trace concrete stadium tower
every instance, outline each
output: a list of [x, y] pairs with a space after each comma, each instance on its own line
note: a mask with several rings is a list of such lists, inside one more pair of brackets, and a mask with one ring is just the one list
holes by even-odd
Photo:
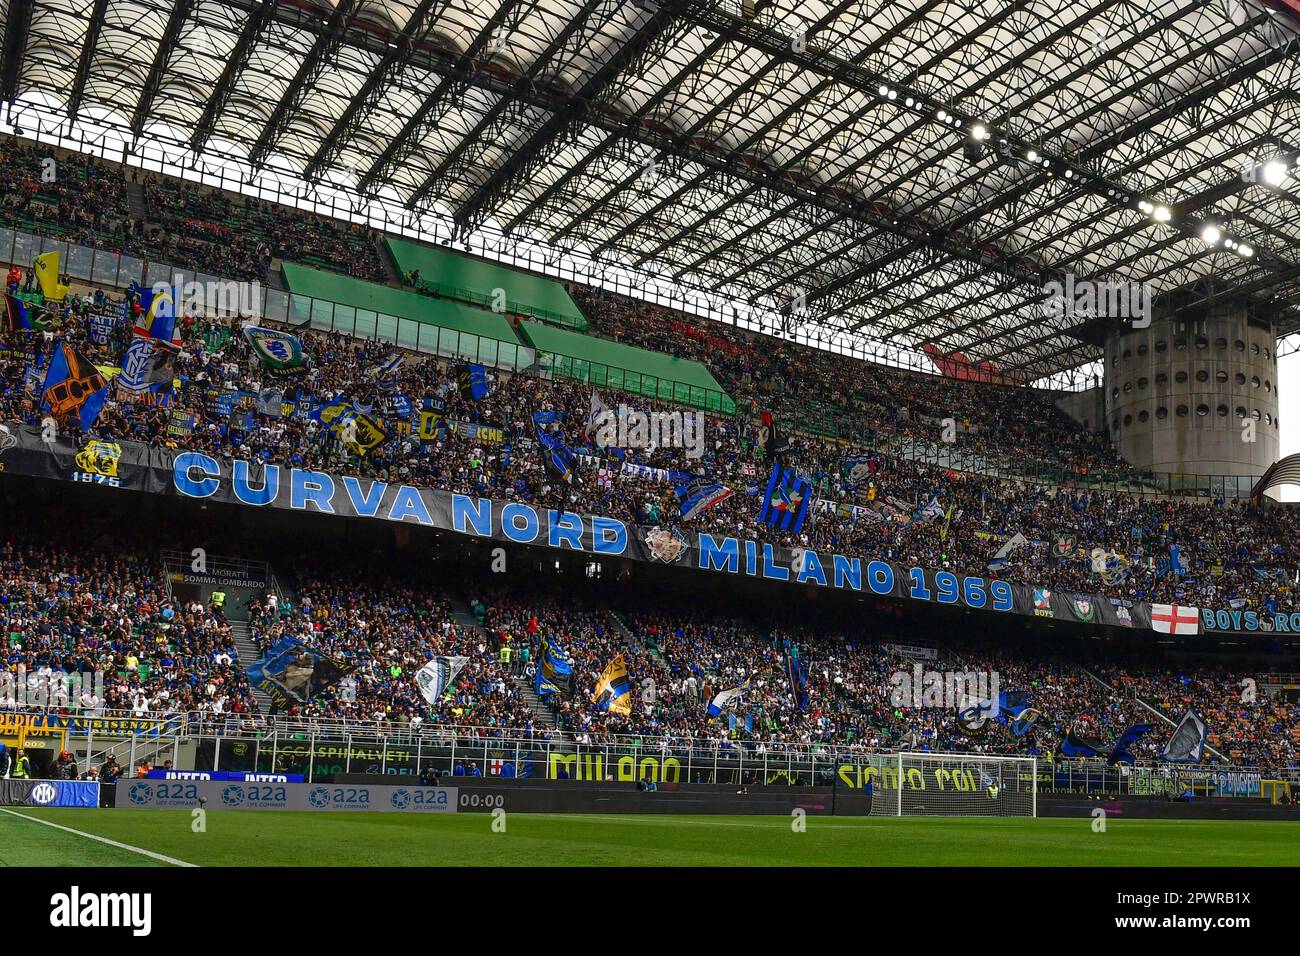
[[[1197, 316], [1163, 317], [1157, 312], [1148, 328], [1124, 328], [1108, 335], [1105, 344], [1105, 407], [1108, 430], [1121, 455], [1133, 465], [1160, 473], [1260, 476], [1278, 457], [1279, 441], [1276, 345], [1271, 323], [1240, 302], [1213, 305]], [[1254, 422], [1253, 437], [1244, 422]]]

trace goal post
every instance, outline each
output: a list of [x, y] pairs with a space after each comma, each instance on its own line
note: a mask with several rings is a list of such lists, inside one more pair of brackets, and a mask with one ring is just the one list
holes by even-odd
[[872, 809], [873, 815], [1036, 816], [1037, 785], [1036, 758], [947, 753], [899, 752], [894, 760], [886, 760], [881, 768], [880, 785]]

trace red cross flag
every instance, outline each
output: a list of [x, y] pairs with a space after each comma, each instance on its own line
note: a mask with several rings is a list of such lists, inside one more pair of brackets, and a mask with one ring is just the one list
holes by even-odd
[[1152, 629], [1157, 632], [1174, 635], [1196, 635], [1199, 629], [1199, 608], [1176, 605], [1158, 604], [1152, 603], [1151, 608]]

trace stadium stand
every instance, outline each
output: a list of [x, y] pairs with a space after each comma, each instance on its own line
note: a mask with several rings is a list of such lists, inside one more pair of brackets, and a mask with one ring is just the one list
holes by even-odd
[[[1034, 390], [926, 376], [825, 353], [577, 286], [569, 288], [598, 337], [701, 363], [736, 400], [736, 414], [711, 412], [699, 461], [671, 448], [601, 450], [586, 427], [594, 396], [588, 374], [487, 370], [484, 397], [465, 394], [458, 364], [331, 332], [297, 332], [311, 366], [290, 382], [272, 376], [242, 333], [238, 316], [181, 315], [175, 396], [167, 406], [110, 399], [85, 438], [131, 440], [253, 461], [320, 468], [622, 518], [639, 524], [738, 533], [791, 546], [833, 547], [982, 576], [999, 545], [1017, 533], [1028, 539], [997, 573], [1006, 579], [1122, 598], [1276, 610], [1290, 605], [1297, 556], [1294, 511], [1106, 489], [1104, 483], [1140, 485], [1148, 478], [1125, 465], [1101, 434], [1081, 427]], [[977, 740], [937, 713], [890, 704], [888, 678], [898, 663], [879, 647], [830, 631], [705, 615], [574, 606], [547, 594], [476, 594], [481, 629], [454, 620], [449, 595], [418, 581], [371, 581], [356, 567], [302, 570], [299, 606], [254, 607], [252, 623], [259, 651], [290, 634], [355, 667], [345, 689], [330, 687], [293, 709], [293, 716], [477, 728], [474, 733], [570, 734], [580, 741], [626, 734], [724, 738], [756, 746], [912, 747], [1046, 754], [1070, 728], [1109, 738], [1134, 722], [1196, 706], [1212, 726], [1211, 744], [1245, 765], [1295, 766], [1298, 712], [1271, 701], [1244, 709], [1233, 695], [1242, 675], [1231, 668], [1193, 670], [1115, 668], [1092, 674], [1077, 662], [984, 648], [963, 662], [1033, 690], [1046, 719], [1017, 739], [999, 726]], [[70, 543], [38, 540], [11, 525], [4, 541], [3, 611], [9, 668], [109, 665], [118, 675], [100, 709], [250, 715], [255, 706], [222, 619], [209, 608], [169, 605], [160, 592], [159, 570], [143, 549], [100, 552], [93, 573]], [[9, 222], [82, 241], [111, 244], [231, 278], [260, 278], [279, 257], [382, 282], [385, 271], [368, 234], [350, 227], [150, 176], [143, 183], [148, 218], [130, 222], [121, 171], [88, 159], [71, 180], [47, 186], [34, 177], [35, 151], [6, 143], [4, 212]], [[120, 367], [138, 311], [101, 290], [42, 312], [38, 330], [6, 330], [0, 360], [0, 420], [39, 425], [44, 415], [29, 386], [29, 370], [47, 368], [58, 342], [73, 343], [103, 367]], [[759, 525], [753, 493], [769, 469], [759, 433], [761, 412], [771, 413], [790, 440], [782, 461], [818, 480], [819, 496], [832, 504], [797, 535]], [[388, 396], [405, 395], [413, 408], [378, 445], [360, 454], [315, 420], [270, 412], [255, 400], [268, 385], [284, 386], [284, 400], [348, 398], [359, 407], [383, 410]], [[573, 660], [573, 688], [552, 698], [554, 727], [541, 727], [528, 699], [546, 639]], [[628, 716], [599, 711], [583, 692], [620, 653], [627, 663], [637, 705]], [[427, 708], [409, 678], [425, 661], [447, 655], [469, 658], [446, 701]], [[735, 492], [693, 518], [682, 518], [678, 487], [688, 471]], [[536, 439], [539, 429], [584, 456], [585, 466], [564, 482], [548, 471]], [[706, 710], [716, 692], [748, 681], [745, 719], [723, 731]], [[684, 412], [695, 406], [650, 398], [605, 377], [606, 400], [651, 412]], [[786, 659], [807, 653], [810, 707], [795, 706], [783, 669]], [[1103, 578], [1089, 564], [1094, 546], [1123, 555], [1122, 573]], [[954, 449], [939, 448], [935, 424], [944, 417], [960, 422]], [[91, 316], [108, 316], [114, 325], [106, 341], [92, 341]], [[375, 371], [401, 354], [404, 360], [382, 384]], [[29, 293], [32, 279], [20, 271], [8, 291]]]

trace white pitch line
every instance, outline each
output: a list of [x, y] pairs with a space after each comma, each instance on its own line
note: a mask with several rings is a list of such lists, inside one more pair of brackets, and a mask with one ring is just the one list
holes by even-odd
[[20, 813], [10, 809], [0, 808], [1, 812], [72, 834], [90, 839], [113, 847], [142, 855], [174, 866], [194, 868], [196, 864], [190, 863], [145, 849], [116, 841], [105, 837], [64, 826], [45, 820]]

